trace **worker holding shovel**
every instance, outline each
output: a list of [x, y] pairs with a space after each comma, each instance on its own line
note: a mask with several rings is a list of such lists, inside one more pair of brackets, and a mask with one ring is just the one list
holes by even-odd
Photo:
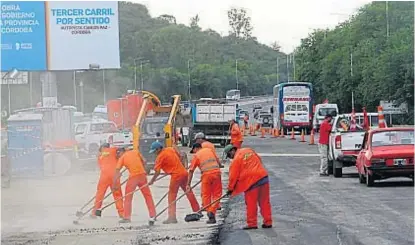
[[[220, 166], [216, 155], [211, 149], [207, 148], [202, 148], [202, 145], [196, 142], [193, 146], [191, 151], [194, 155], [192, 159], [191, 164], [189, 171], [189, 176], [186, 189], [189, 191], [191, 190], [191, 183], [195, 169], [199, 168], [202, 173], [202, 178], [201, 176], [202, 184], [201, 188], [202, 202], [202, 206], [206, 206], [207, 204], [211, 203], [222, 196], [222, 187]], [[210, 206], [206, 209], [208, 218], [207, 224], [212, 224], [216, 223], [216, 217], [215, 219], [216, 212], [219, 206], [219, 201]]]
[[[120, 178], [115, 179], [115, 183], [113, 184], [114, 177], [116, 172], [117, 158], [117, 147], [110, 147], [109, 143], [105, 143], [101, 145], [98, 157], [98, 162], [100, 169], [100, 177], [98, 182], [96, 195], [95, 198], [95, 203], [94, 207], [92, 211], [91, 218], [96, 218], [95, 211], [101, 208], [103, 199], [108, 188], [110, 187], [115, 201], [122, 198], [122, 193], [120, 181]], [[118, 212], [119, 217], [122, 218], [124, 213], [123, 203], [122, 200], [116, 201], [116, 208]]]
[[114, 184], [117, 178], [119, 179], [120, 174], [119, 170], [123, 167], [127, 168], [129, 172], [129, 176], [126, 185], [125, 189], [124, 206], [125, 211], [122, 219], [118, 223], [130, 223], [131, 221], [132, 205], [133, 193], [138, 186], [145, 200], [149, 213], [150, 219], [156, 215], [156, 211], [151, 191], [147, 182], [147, 175], [144, 167], [142, 155], [136, 150], [131, 150], [122, 152], [117, 164], [116, 170], [116, 174], [114, 178]]
[[[170, 205], [168, 211], [168, 219], [163, 222], [163, 224], [173, 224], [177, 223], [176, 212], [176, 205], [175, 201], [178, 193], [179, 188], [186, 192], [186, 186], [188, 178], [188, 174], [185, 168], [182, 164], [176, 150], [171, 147], [165, 147], [164, 149], [160, 142], [156, 141], [151, 144], [150, 153], [154, 153], [157, 155], [154, 168], [155, 173], [152, 179], [150, 180], [149, 185], [152, 185], [156, 180], [162, 170], [167, 174], [171, 175], [168, 198], [168, 203], [172, 205]], [[194, 194], [192, 191], [188, 191], [186, 195], [191, 205], [193, 211], [196, 212], [200, 207]]]
[[272, 228], [272, 219], [270, 199], [269, 182], [268, 174], [262, 163], [261, 159], [255, 151], [249, 148], [243, 148], [239, 149], [232, 145], [227, 145], [224, 149], [224, 153], [233, 160], [230, 166], [229, 172], [228, 195], [235, 196], [243, 192], [245, 193], [245, 199], [247, 215], [247, 226], [242, 229], [246, 230], [253, 229], [257, 229], [257, 209], [259, 204], [261, 214], [263, 218], [262, 228]]

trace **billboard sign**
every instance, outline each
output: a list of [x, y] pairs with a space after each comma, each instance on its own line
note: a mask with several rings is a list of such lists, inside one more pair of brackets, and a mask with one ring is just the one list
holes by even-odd
[[29, 2], [1, 1], [1, 19], [0, 23], [1, 33], [1, 71], [9, 71], [15, 69], [26, 71], [35, 70], [46, 70], [46, 57], [45, 12], [44, 2], [38, 1]]
[[114, 1], [71, 1], [7, 2], [1, 1], [2, 16], [1, 27], [2, 60], [1, 71], [8, 71], [15, 69], [22, 71], [39, 71], [80, 70], [89, 69], [90, 65], [99, 65], [100, 69], [120, 68], [119, 43], [118, 2]]
[[3, 85], [8, 85], [6, 84], [15, 85], [24, 84], [28, 84], [29, 78], [29, 72], [19, 72], [15, 78], [11, 79], [12, 78], [7, 78], [7, 73], [5, 72], [1, 72], [1, 80], [0, 84]]

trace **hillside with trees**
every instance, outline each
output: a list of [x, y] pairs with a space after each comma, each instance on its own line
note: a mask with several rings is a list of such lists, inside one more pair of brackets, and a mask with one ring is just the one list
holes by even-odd
[[374, 2], [361, 8], [357, 14], [347, 21], [341, 24], [332, 30], [316, 30], [301, 42], [301, 46], [296, 50], [296, 69], [297, 79], [314, 83], [317, 104], [327, 98], [330, 102], [338, 103], [342, 111], [351, 111], [352, 99], [352, 92], [354, 92], [355, 107], [358, 112], [365, 106], [371, 111], [375, 111], [380, 100], [394, 100], [398, 103], [407, 102], [409, 107], [408, 123], [413, 123], [414, 81], [414, 2]]
[[[228, 14], [230, 26], [228, 35], [222, 36], [213, 30], [202, 30], [199, 25], [200, 17], [196, 15], [190, 19], [188, 25], [178, 24], [174, 16], [166, 15], [151, 17], [148, 10], [144, 5], [128, 2], [119, 2], [121, 70], [105, 70], [105, 79], [107, 99], [119, 97], [129, 89], [134, 89], [137, 80], [137, 89], [140, 89], [142, 79], [144, 84], [144, 89], [152, 91], [165, 100], [174, 94], [181, 94], [184, 100], [188, 100], [188, 85], [190, 77], [192, 99], [203, 97], [224, 97], [227, 90], [236, 88], [236, 60], [238, 60], [237, 70], [239, 87], [243, 95], [250, 95], [271, 94], [273, 85], [277, 83], [277, 57], [279, 57], [279, 80], [286, 80], [286, 55], [280, 52], [278, 43], [268, 46], [257, 42], [256, 38], [252, 36], [251, 19], [243, 9], [229, 9]], [[103, 71], [87, 71], [76, 74], [77, 94], [77, 103], [80, 110], [80, 80], [84, 85], [85, 111], [90, 111], [98, 104], [103, 104]], [[73, 72], [58, 72], [58, 99], [61, 104], [74, 104], [73, 79]], [[35, 100], [40, 102], [41, 88], [39, 80], [39, 74], [34, 74], [34, 89], [36, 93]], [[22, 97], [13, 108], [28, 107], [28, 97]], [[20, 87], [21, 94], [28, 94], [27, 88]], [[13, 87], [12, 96], [17, 93], [17, 87]], [[5, 96], [4, 106], [7, 104], [7, 90]], [[136, 58], [136, 80], [134, 60]], [[143, 65], [141, 70], [141, 60]]]

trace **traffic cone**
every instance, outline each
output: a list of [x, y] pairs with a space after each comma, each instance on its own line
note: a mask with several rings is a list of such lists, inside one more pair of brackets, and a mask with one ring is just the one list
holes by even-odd
[[261, 128], [261, 134], [260, 138], [265, 138], [265, 129], [263, 128]]
[[306, 142], [305, 137], [304, 130], [302, 130], [301, 133], [301, 138], [299, 142]]
[[278, 138], [279, 136], [279, 130], [274, 128], [275, 129], [272, 129], [273, 134], [273, 138]]
[[280, 137], [283, 138], [285, 138], [283, 126], [281, 129], [281, 133]]
[[314, 138], [314, 129], [312, 129], [311, 132], [310, 137], [310, 141], [309, 145], [315, 145]]
[[292, 128], [290, 140], [295, 140], [295, 137], [294, 128]]

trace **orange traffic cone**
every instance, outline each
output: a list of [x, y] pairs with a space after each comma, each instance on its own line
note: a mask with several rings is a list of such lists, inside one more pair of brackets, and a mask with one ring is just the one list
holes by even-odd
[[314, 138], [314, 129], [312, 129], [311, 132], [310, 137], [310, 141], [309, 145], [315, 145]]
[[281, 133], [280, 137], [283, 138], [285, 138], [283, 126], [281, 129]]
[[263, 128], [261, 128], [261, 137], [259, 138], [265, 138], [265, 129]]
[[273, 129], [273, 138], [278, 138], [279, 136], [279, 130], [277, 129]]
[[301, 138], [299, 142], [306, 142], [304, 132], [304, 130], [302, 130], [301, 133]]
[[290, 140], [295, 140], [295, 137], [294, 128], [292, 128]]

